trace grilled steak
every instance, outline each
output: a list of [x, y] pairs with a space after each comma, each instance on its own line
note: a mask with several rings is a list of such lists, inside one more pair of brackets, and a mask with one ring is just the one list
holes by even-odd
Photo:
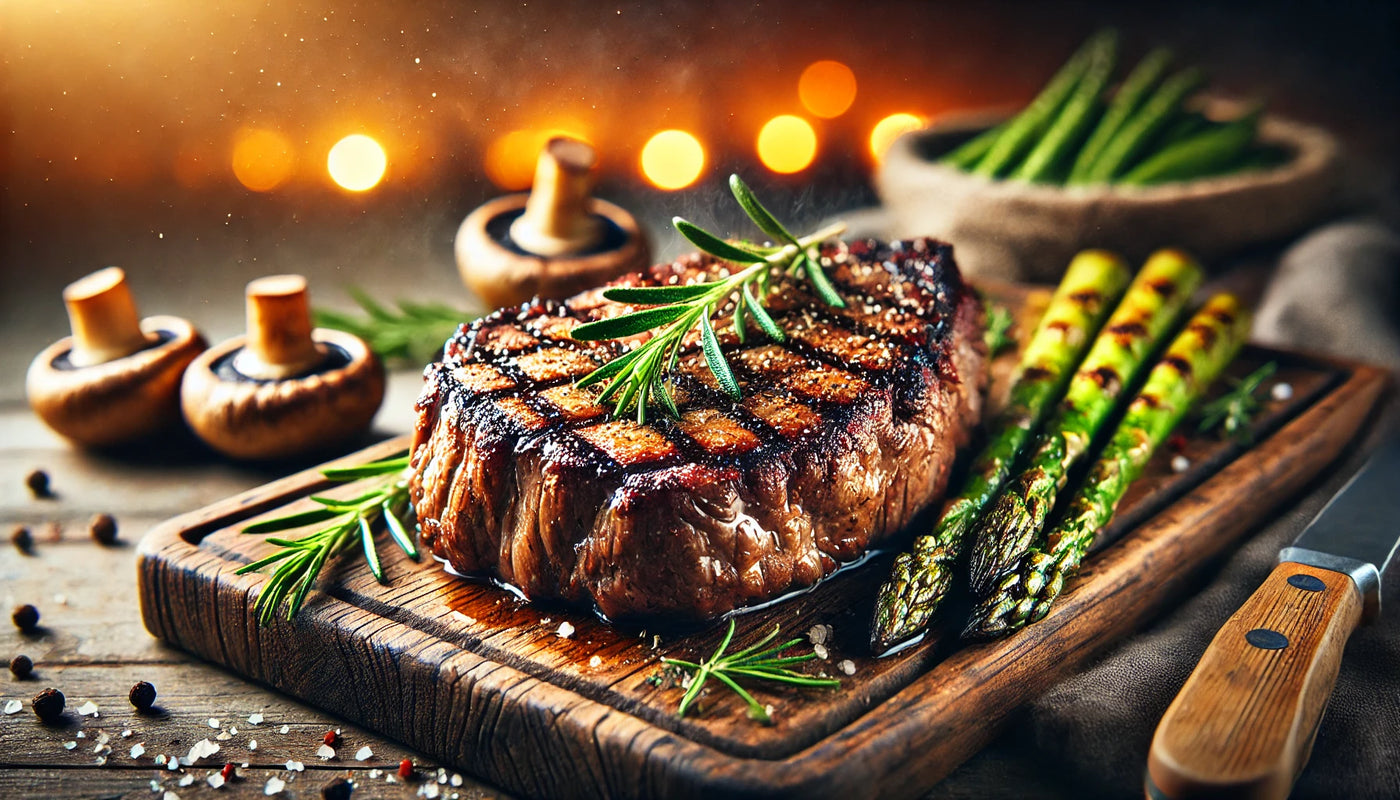
[[[833, 309], [805, 291], [804, 283], [783, 279], [771, 300], [772, 313], [790, 336], [784, 345], [767, 341], [754, 329], [742, 345], [728, 325], [720, 338], [744, 394], [738, 405], [724, 399], [693, 341], [675, 376], [679, 422], [657, 413], [646, 425], [611, 419], [593, 400], [597, 387], [578, 389], [574, 382], [626, 348], [626, 342], [577, 343], [568, 334], [577, 324], [635, 309], [603, 299], [600, 288], [561, 303], [535, 303], [491, 315], [461, 328], [426, 372], [412, 451], [412, 496], [425, 545], [458, 572], [493, 575], [530, 596], [592, 603], [605, 617], [705, 619], [809, 586], [895, 533], [943, 492], [957, 448], [965, 444], [980, 414], [985, 378], [981, 307], [962, 280], [946, 244], [923, 239], [886, 245], [872, 241], [825, 246], [822, 261], [848, 307]], [[617, 285], [653, 285], [704, 280], [725, 266], [706, 256], [694, 255], [622, 278]]]

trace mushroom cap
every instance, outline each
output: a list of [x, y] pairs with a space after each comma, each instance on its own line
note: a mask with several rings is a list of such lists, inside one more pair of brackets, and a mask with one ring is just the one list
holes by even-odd
[[454, 250], [460, 274], [467, 287], [494, 308], [517, 305], [533, 298], [562, 299], [648, 265], [650, 253], [646, 239], [632, 215], [618, 206], [597, 198], [590, 198], [588, 211], [604, 221], [607, 232], [599, 246], [578, 254], [544, 257], [526, 252], [513, 245], [509, 236], [510, 224], [524, 212], [529, 195], [523, 193], [496, 198], [473, 211], [460, 226], [454, 242]]
[[151, 345], [127, 356], [91, 366], [76, 367], [69, 360], [73, 345], [72, 337], [66, 337], [44, 349], [33, 360], [26, 375], [26, 390], [32, 410], [54, 431], [87, 447], [107, 447], [136, 441], [180, 422], [180, 380], [186, 368], [208, 345], [188, 320], [169, 316], [154, 316], [143, 319], [139, 325]]
[[301, 375], [278, 380], [262, 380], [245, 377], [234, 369], [234, 357], [243, 346], [247, 337], [237, 336], [206, 351], [187, 368], [181, 389], [181, 401], [185, 418], [193, 431], [212, 448], [231, 458], [252, 460], [279, 459], [311, 453], [345, 441], [368, 428], [383, 399], [385, 388], [384, 367], [364, 341], [346, 332], [320, 328], [312, 330], [312, 337], [327, 353], [328, 363]]

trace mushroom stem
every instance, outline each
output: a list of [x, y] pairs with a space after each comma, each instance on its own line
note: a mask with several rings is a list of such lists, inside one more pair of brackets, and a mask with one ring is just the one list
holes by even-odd
[[69, 284], [62, 293], [70, 321], [73, 343], [68, 359], [74, 366], [85, 367], [104, 363], [130, 355], [146, 347], [150, 343], [140, 326], [140, 319], [123, 270], [117, 267], [106, 267]]
[[577, 253], [587, 250], [598, 242], [604, 232], [599, 219], [589, 209], [592, 179], [591, 171], [597, 160], [593, 148], [585, 142], [565, 137], [555, 137], [549, 141], [538, 159], [533, 185], [523, 214], [511, 225], [510, 234], [515, 243], [527, 252], [547, 257]]
[[250, 282], [246, 288], [247, 344], [234, 357], [233, 367], [241, 374], [259, 380], [277, 380], [305, 372], [323, 361], [326, 353], [312, 339], [312, 325], [305, 277], [290, 274], [263, 277]]

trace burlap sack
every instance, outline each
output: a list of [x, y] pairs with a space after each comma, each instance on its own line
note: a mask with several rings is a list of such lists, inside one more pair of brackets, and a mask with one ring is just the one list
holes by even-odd
[[1153, 187], [1059, 187], [1007, 180], [991, 181], [935, 162], [936, 158], [990, 123], [986, 116], [945, 123], [901, 137], [891, 146], [877, 174], [877, 188], [892, 220], [892, 235], [899, 238], [932, 235], [953, 243], [958, 264], [968, 274], [1055, 283], [1075, 253], [1090, 246], [1116, 250], [1136, 263], [1161, 246], [1180, 247], [1209, 263], [1254, 244], [1280, 241], [1299, 233], [1340, 207], [1342, 192], [1336, 140], [1320, 129], [1270, 116], [1261, 121], [1260, 138], [1295, 154], [1286, 165], [1271, 169]]

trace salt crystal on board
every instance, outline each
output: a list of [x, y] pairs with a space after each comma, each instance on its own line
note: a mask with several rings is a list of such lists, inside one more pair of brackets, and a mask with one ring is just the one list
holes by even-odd
[[289, 725], [285, 724], [280, 727], [278, 731], [279, 734], [287, 734], [289, 731]]
[[263, 792], [265, 796], [271, 796], [282, 792], [285, 787], [285, 782], [276, 776], [271, 776], [265, 784]]
[[856, 667], [853, 661], [846, 659], [837, 664], [838, 669], [843, 673], [849, 676], [854, 675], [856, 671]]
[[144, 755], [145, 751], [144, 745], [142, 743], [138, 743], [130, 748], [130, 758], [137, 759]]
[[357, 751], [354, 756], [356, 761], [363, 761], [367, 760], [373, 756], [373, 752], [369, 746], [364, 746]]
[[248, 744], [248, 750], [253, 751], [257, 750], [258, 744], [257, 740], [250, 740]]
[[334, 748], [325, 744], [321, 744], [317, 750], [317, 755], [323, 760], [329, 760], [335, 758], [336, 752]]
[[81, 716], [87, 716], [92, 715], [95, 719], [98, 715], [98, 706], [93, 702], [89, 700], [77, 709], [77, 713]]
[[561, 623], [557, 630], [557, 635], [561, 638], [567, 639], [572, 637], [575, 631], [575, 627], [567, 621]]
[[250, 724], [256, 726], [262, 723], [263, 719], [263, 714], [256, 712], [248, 716], [247, 720]]
[[217, 789], [223, 786], [226, 781], [221, 772], [213, 772], [207, 777], [206, 781], [211, 788]]
[[207, 723], [210, 728], [216, 729], [220, 727], [220, 720], [212, 717], [208, 719]]
[[13, 699], [6, 702], [2, 712], [7, 715], [16, 713], [22, 709], [22, 701], [15, 699]]

